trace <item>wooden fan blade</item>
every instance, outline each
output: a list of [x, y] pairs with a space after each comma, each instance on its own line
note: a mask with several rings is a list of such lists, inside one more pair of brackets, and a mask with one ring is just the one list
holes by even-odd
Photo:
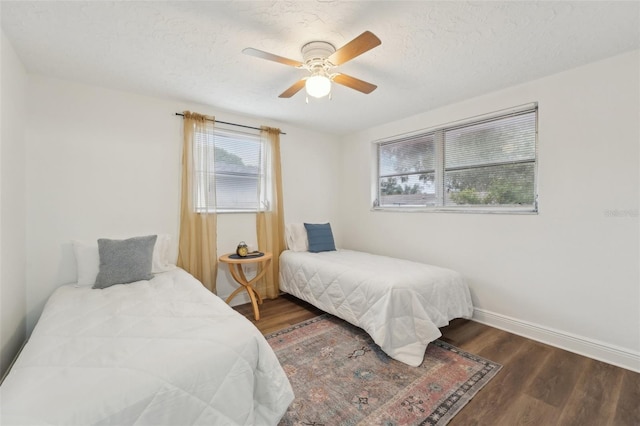
[[268, 60], [276, 62], [295, 67], [301, 67], [304, 65], [300, 62], [273, 54], [256, 49], [252, 48], [246, 48], [242, 50], [242, 53], [259, 58]]
[[333, 79], [334, 82], [366, 94], [370, 93], [377, 88], [377, 86], [362, 80], [340, 73], [336, 75]]
[[381, 44], [380, 39], [372, 33], [368, 31], [366, 31], [345, 45], [329, 56], [328, 60], [334, 65], [338, 66], [356, 57]]
[[306, 81], [305, 79], [301, 79], [295, 83], [287, 89], [281, 94], [278, 96], [281, 98], [289, 98], [296, 94], [299, 91], [305, 86]]

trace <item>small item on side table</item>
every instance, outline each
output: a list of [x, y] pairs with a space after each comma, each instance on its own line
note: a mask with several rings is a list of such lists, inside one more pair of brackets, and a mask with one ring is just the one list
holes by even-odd
[[[262, 298], [255, 289], [253, 285], [265, 275], [269, 268], [273, 255], [269, 252], [260, 253], [256, 256], [250, 255], [242, 257], [232, 253], [221, 256], [218, 261], [228, 264], [230, 272], [235, 281], [239, 283], [240, 287], [233, 292], [226, 300], [228, 304], [241, 290], [246, 290], [251, 300], [254, 312], [254, 316], [256, 320], [260, 319], [258, 304], [262, 304]], [[262, 264], [261, 269], [253, 279], [248, 280], [243, 270], [242, 266], [246, 264], [255, 264]]]
[[236, 254], [241, 257], [246, 257], [248, 253], [248, 248], [247, 244], [243, 241], [241, 241], [238, 245], [236, 250]]
[[245, 256], [241, 256], [237, 254], [229, 254], [230, 259], [247, 259], [265, 256], [263, 252], [256, 251], [252, 251], [254, 252], [250, 252]]

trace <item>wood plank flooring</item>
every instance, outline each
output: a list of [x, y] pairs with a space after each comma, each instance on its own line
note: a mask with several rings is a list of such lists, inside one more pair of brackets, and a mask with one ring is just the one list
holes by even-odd
[[[523, 425], [540, 426], [556, 425], [569, 426], [640, 426], [640, 374], [581, 356], [472, 321], [458, 319], [441, 329], [443, 335], [441, 339], [459, 348], [502, 364], [503, 368], [449, 424], [453, 426], [470, 426], [474, 425], [509, 426]], [[261, 319], [255, 322], [251, 304], [236, 306], [236, 310], [252, 321], [264, 335], [307, 320], [324, 312], [290, 295], [285, 295], [273, 300], [265, 300], [260, 307]]]

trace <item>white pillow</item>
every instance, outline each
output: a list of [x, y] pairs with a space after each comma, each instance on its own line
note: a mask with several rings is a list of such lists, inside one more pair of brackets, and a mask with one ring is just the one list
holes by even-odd
[[99, 254], [97, 242], [93, 245], [89, 245], [78, 241], [72, 241], [77, 267], [77, 287], [84, 286], [93, 286], [95, 283], [97, 275], [99, 271]]
[[157, 273], [169, 271], [175, 269], [176, 265], [171, 263], [170, 257], [171, 247], [171, 236], [167, 234], [158, 234], [156, 243], [153, 254], [152, 263], [152, 273]]
[[293, 223], [285, 226], [285, 235], [288, 248], [293, 251], [299, 252], [308, 251], [308, 241], [306, 229], [303, 223]]
[[[77, 287], [94, 285], [99, 271], [100, 260], [97, 242], [89, 244], [78, 241], [72, 241], [77, 267]], [[167, 234], [158, 234], [153, 253], [152, 262], [152, 273], [157, 273], [169, 271], [177, 268], [169, 259], [171, 244], [171, 236]]]

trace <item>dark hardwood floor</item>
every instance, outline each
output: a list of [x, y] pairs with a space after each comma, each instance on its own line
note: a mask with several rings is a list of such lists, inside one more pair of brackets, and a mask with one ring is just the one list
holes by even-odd
[[[640, 426], [640, 374], [581, 356], [478, 323], [460, 319], [441, 329], [443, 335], [441, 339], [464, 350], [502, 364], [503, 368], [491, 382], [474, 397], [449, 424], [453, 426], [492, 425], [521, 425], [544, 426], [550, 425], [601, 426]], [[316, 308], [289, 295], [285, 295], [273, 300], [266, 300], [260, 307], [261, 320], [255, 322], [251, 304], [234, 307], [252, 321], [264, 335], [309, 319], [322, 313]]]

